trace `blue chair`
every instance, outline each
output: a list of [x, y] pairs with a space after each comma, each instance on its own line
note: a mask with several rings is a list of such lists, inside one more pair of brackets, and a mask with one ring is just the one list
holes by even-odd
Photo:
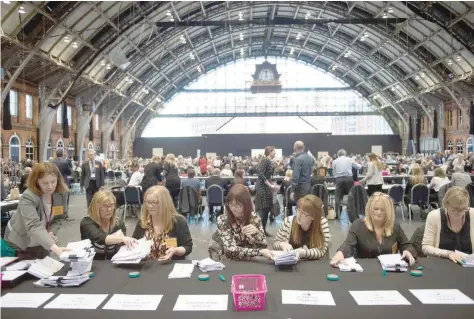
[[108, 183], [108, 182], [113, 180], [115, 184], [115, 175], [113, 171], [107, 171], [107, 185]]
[[394, 185], [389, 189], [388, 194], [391, 198], [393, 202], [394, 206], [398, 206], [401, 207], [402, 217], [404, 221], [404, 205], [403, 201], [404, 197], [404, 189], [402, 185]]
[[[207, 203], [210, 208], [211, 204], [213, 206], [219, 206], [223, 207], [221, 212], [225, 213], [224, 196], [224, 190], [218, 185], [213, 184], [215, 185], [210, 185], [207, 190]], [[213, 212], [209, 211], [210, 218], [211, 216], [212, 218]]]
[[411, 213], [412, 213], [411, 209], [412, 205], [416, 205], [420, 207], [420, 211], [422, 209], [422, 205], [426, 205], [428, 208], [429, 204], [429, 190], [427, 186], [423, 184], [416, 184], [411, 190], [411, 200], [409, 206], [409, 217], [411, 222]]
[[128, 210], [128, 206], [131, 205], [140, 205], [140, 211], [142, 207], [141, 196], [140, 197], [141, 189], [138, 187], [129, 185], [125, 187], [124, 191], [125, 209], [123, 210], [122, 219], [126, 218], [125, 217], [125, 214]]
[[313, 185], [310, 191], [310, 194], [314, 195], [320, 198], [323, 202], [324, 207], [323, 208], [326, 217], [328, 214], [328, 192], [327, 188], [325, 184], [316, 184], [314, 185]]

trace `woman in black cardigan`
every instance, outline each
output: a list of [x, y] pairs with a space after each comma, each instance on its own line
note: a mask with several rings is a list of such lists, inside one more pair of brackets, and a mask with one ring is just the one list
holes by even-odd
[[145, 205], [140, 220], [137, 224], [132, 237], [138, 239], [145, 238], [152, 241], [151, 251], [147, 258], [149, 260], [155, 260], [164, 261], [174, 259], [182, 259], [191, 253], [192, 249], [193, 243], [186, 220], [183, 216], [178, 214], [173, 204], [169, 191], [164, 186], [153, 186], [145, 193], [144, 200]]

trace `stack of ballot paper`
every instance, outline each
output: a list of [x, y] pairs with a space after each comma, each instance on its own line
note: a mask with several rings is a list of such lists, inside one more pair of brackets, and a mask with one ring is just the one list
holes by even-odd
[[134, 248], [130, 249], [123, 245], [116, 254], [111, 259], [114, 264], [136, 264], [140, 263], [142, 259], [146, 257], [150, 252], [152, 241], [143, 238], [138, 240], [138, 244]]
[[186, 278], [190, 278], [192, 273], [194, 269], [194, 265], [193, 263], [189, 264], [179, 264], [179, 263], [174, 265], [172, 272], [170, 273], [168, 277], [169, 279]]
[[217, 271], [223, 270], [225, 267], [225, 265], [219, 262], [217, 262], [208, 257], [208, 258], [199, 261], [195, 260], [192, 261], [193, 264], [197, 266], [202, 272]]
[[39, 281], [33, 283], [37, 287], [76, 287], [81, 285], [90, 279], [88, 275], [80, 275], [78, 276], [51, 276], [47, 278], [40, 279]]
[[30, 267], [35, 261], [36, 260], [23, 260], [6, 267], [6, 270], [9, 271], [17, 271], [28, 270]]
[[406, 272], [408, 268], [408, 266], [407, 262], [403, 260], [400, 254], [385, 254], [387, 255], [382, 255], [378, 256], [378, 258], [381, 264], [383, 269], [387, 271], [400, 272]]
[[95, 255], [95, 251], [90, 240], [86, 239], [78, 242], [73, 242], [68, 244], [67, 248], [71, 248], [71, 251], [67, 251], [62, 253], [60, 257], [61, 261], [70, 263], [70, 267], [67, 276], [78, 276], [82, 275], [87, 272], [91, 271], [92, 265], [93, 260]]
[[465, 261], [465, 263], [462, 263], [462, 266], [465, 267], [474, 267], [474, 254], [471, 254], [469, 255], [465, 253], [455, 250], [455, 252], [463, 256]]
[[340, 271], [347, 272], [363, 272], [363, 268], [359, 265], [354, 257], [349, 257], [351, 258], [346, 258], [337, 264], [340, 270]]
[[38, 259], [29, 267], [28, 272], [30, 274], [36, 277], [41, 279], [43, 278], [47, 278], [51, 276], [58, 271], [64, 266], [64, 264], [48, 256], [43, 259]]
[[288, 251], [290, 252], [285, 252], [277, 254], [276, 255], [275, 259], [274, 257], [274, 262], [276, 266], [285, 265], [294, 265], [297, 263], [298, 259], [295, 251]]

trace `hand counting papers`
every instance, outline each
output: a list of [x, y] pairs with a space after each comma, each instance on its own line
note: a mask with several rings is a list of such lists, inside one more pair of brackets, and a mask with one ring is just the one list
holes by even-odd
[[67, 274], [68, 277], [76, 276], [80, 276], [87, 272], [91, 271], [92, 265], [93, 260], [95, 255], [95, 251], [90, 240], [86, 239], [78, 242], [73, 242], [68, 244], [68, 248], [72, 249], [72, 251], [63, 252], [60, 257], [60, 260], [64, 262], [69, 262], [70, 264], [69, 272]]
[[40, 279], [39, 281], [33, 283], [37, 287], [77, 287], [81, 285], [90, 279], [88, 275], [79, 275], [75, 276], [51, 276], [47, 278]]
[[406, 272], [408, 267], [408, 265], [402, 258], [400, 254], [385, 254], [387, 255], [382, 255], [378, 256], [378, 258], [384, 270], [394, 272]]
[[172, 272], [169, 274], [168, 279], [188, 278], [190, 278], [194, 268], [194, 264], [181, 264], [177, 263], [176, 265], [175, 263]]
[[359, 265], [354, 257], [349, 257], [351, 258], [346, 258], [339, 263], [338, 266], [341, 272], [363, 272], [363, 268]]
[[276, 266], [285, 265], [294, 265], [297, 263], [298, 259], [295, 251], [288, 251], [290, 252], [285, 252], [277, 255], [274, 260], [274, 262]]
[[455, 250], [455, 252], [463, 256], [465, 261], [465, 263], [462, 263], [462, 266], [465, 267], [474, 267], [474, 254], [469, 255], [459, 251]]
[[198, 267], [202, 272], [219, 271], [223, 270], [225, 267], [225, 265], [219, 262], [217, 262], [208, 257], [208, 258], [199, 261], [195, 260], [191, 262]]
[[148, 241], [144, 238], [143, 238], [138, 240], [138, 244], [134, 248], [130, 249], [125, 246], [125, 245], [121, 247], [117, 253], [111, 259], [114, 264], [137, 264], [150, 253], [151, 246], [152, 242]]
[[64, 265], [63, 263], [59, 262], [48, 256], [43, 259], [38, 259], [32, 264], [28, 270], [28, 273], [36, 277], [41, 279], [43, 278], [47, 278], [51, 276], [62, 268]]

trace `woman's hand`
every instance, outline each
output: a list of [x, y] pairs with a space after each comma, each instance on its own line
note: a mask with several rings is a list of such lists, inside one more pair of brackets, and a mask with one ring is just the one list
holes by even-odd
[[50, 250], [55, 253], [59, 258], [60, 256], [63, 252], [70, 251], [72, 250], [70, 248], [62, 247], [58, 247], [55, 243], [52, 248]]
[[274, 257], [270, 250], [266, 249], [264, 249], [260, 250], [260, 252], [261, 256], [265, 257], [268, 260], [273, 260], [274, 258]]
[[58, 241], [58, 237], [54, 235], [54, 233], [53, 232], [49, 232], [50, 237], [51, 237], [56, 244]]
[[292, 251], [293, 249], [292, 245], [288, 243], [284, 242], [286, 243], [281, 243], [280, 246], [282, 251], [287, 252]]
[[250, 224], [243, 227], [242, 228], [242, 233], [247, 236], [250, 236], [256, 234], [258, 231], [258, 229], [253, 225]]
[[338, 264], [342, 261], [344, 260], [344, 256], [342, 252], [340, 251], [338, 251], [333, 257], [330, 262], [330, 264], [334, 267], [338, 267]]
[[411, 253], [407, 250], [404, 250], [402, 254], [402, 258], [408, 260], [408, 262], [410, 266], [414, 264], [415, 263], [415, 259]]
[[135, 238], [129, 237], [124, 235], [123, 242], [129, 250], [135, 248], [138, 242]]
[[449, 254], [448, 258], [455, 263], [459, 263], [461, 264], [465, 263], [464, 256], [458, 253], [454, 252], [453, 252]]
[[171, 259], [175, 252], [176, 248], [177, 247], [169, 247], [166, 251], [164, 256], [161, 257], [157, 260], [160, 261], [166, 261], [171, 260]]

